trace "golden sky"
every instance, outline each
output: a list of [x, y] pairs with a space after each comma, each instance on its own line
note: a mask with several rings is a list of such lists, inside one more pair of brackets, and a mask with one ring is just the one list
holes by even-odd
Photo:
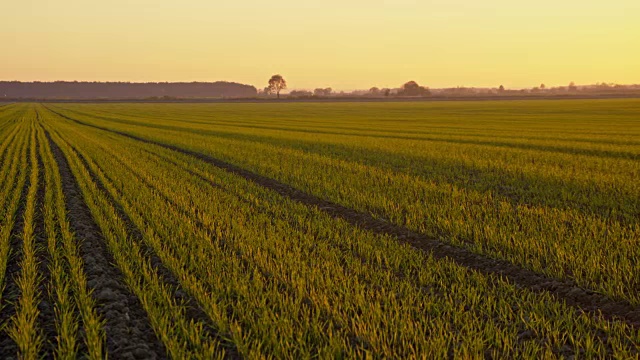
[[532, 87], [544, 82], [548, 85], [565, 85], [571, 81], [581, 84], [600, 82], [640, 83], [640, 0], [321, 0], [280, 0], [276, 1], [232, 0], [5, 0], [0, 8], [0, 80], [196, 81], [229, 80], [264, 87], [271, 74], [282, 73], [292, 88], [332, 87], [336, 89], [362, 89], [372, 87], [397, 87], [410, 79], [430, 87], [481, 86]]

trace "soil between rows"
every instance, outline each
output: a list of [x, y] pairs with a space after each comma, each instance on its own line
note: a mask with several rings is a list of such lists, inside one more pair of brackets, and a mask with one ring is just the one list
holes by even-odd
[[357, 211], [322, 199], [271, 178], [255, 173], [219, 159], [200, 153], [161, 143], [123, 132], [83, 122], [59, 113], [46, 107], [49, 111], [78, 124], [109, 132], [192, 156], [278, 193], [290, 199], [309, 206], [314, 206], [335, 218], [339, 218], [363, 229], [392, 236], [416, 248], [431, 253], [437, 259], [449, 259], [460, 265], [487, 275], [501, 277], [520, 287], [529, 289], [535, 292], [546, 292], [568, 305], [596, 316], [601, 315], [607, 319], [623, 322], [636, 329], [640, 328], [640, 309], [624, 301], [612, 299], [607, 296], [579, 286], [572, 281], [556, 279], [513, 264], [506, 261], [474, 253], [469, 250], [451, 245], [377, 218], [367, 213]]
[[83, 260], [88, 286], [97, 302], [97, 311], [102, 318], [106, 320], [105, 326], [106, 338], [106, 350], [110, 357], [118, 359], [166, 359], [167, 355], [164, 347], [153, 331], [146, 313], [137, 297], [128, 290], [123, 280], [123, 276], [118, 268], [113, 265], [115, 261], [107, 249], [105, 240], [88, 207], [85, 202], [77, 181], [72, 173], [66, 158], [56, 143], [51, 138], [47, 131], [46, 135], [59, 168], [69, 221], [72, 230], [79, 242], [80, 248], [80, 254]]

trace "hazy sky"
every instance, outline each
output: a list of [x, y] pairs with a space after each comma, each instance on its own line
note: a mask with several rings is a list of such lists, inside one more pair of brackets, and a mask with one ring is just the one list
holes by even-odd
[[350, 0], [285, 0], [269, 1], [247, 0], [143, 0], [5, 0], [0, 8], [0, 80], [203, 81], [226, 80], [247, 83], [263, 88], [272, 73], [282, 73], [292, 88], [332, 87], [336, 89], [361, 89], [373, 86], [396, 87], [410, 79], [431, 87], [466, 86], [486, 86], [529, 87], [541, 84], [563, 85], [573, 81], [579, 84], [601, 82], [640, 83], [640, 0]]

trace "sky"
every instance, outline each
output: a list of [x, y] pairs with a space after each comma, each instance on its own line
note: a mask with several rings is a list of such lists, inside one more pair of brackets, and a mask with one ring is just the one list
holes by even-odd
[[235, 81], [263, 88], [272, 74], [281, 73], [289, 83], [289, 88], [304, 89], [331, 87], [337, 90], [367, 89], [371, 87], [398, 87], [409, 79], [432, 88], [463, 86], [522, 88], [537, 86], [544, 82], [547, 86], [604, 82], [623, 83], [640, 83], [640, 1], [636, 0], [348, 0], [305, 1], [215, 0], [6, 0], [0, 8], [0, 80], [43, 81], [66, 80], [91, 81]]

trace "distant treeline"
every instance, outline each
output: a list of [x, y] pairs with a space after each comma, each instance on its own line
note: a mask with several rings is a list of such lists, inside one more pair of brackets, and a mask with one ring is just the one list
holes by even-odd
[[[293, 90], [285, 97], [302, 99], [323, 97], [374, 98], [442, 98], [475, 97], [484, 98], [493, 97], [497, 98], [512, 97], [537, 97], [541, 98], [554, 97], [595, 97], [600, 96], [605, 97], [640, 96], [640, 85], [624, 85], [608, 83], [599, 83], [591, 85], [577, 85], [572, 82], [566, 86], [548, 87], [543, 84], [532, 88], [520, 89], [508, 89], [501, 85], [493, 88], [458, 87], [452, 88], [431, 88], [419, 85], [416, 81], [410, 81], [398, 88], [383, 88], [373, 87], [368, 90], [357, 90], [350, 92], [333, 92], [331, 88], [323, 89], [317, 89], [313, 92], [306, 90]], [[260, 96], [271, 96], [262, 91]]]
[[69, 82], [65, 81], [47, 82], [33, 82], [1, 81], [0, 86], [0, 102], [2, 98], [15, 99], [25, 98], [34, 99], [116, 99], [173, 98], [236, 98], [253, 97], [257, 95], [257, 89], [253, 86], [230, 82], [193, 82], [171, 83], [167, 82], [149, 83], [109, 82]]

